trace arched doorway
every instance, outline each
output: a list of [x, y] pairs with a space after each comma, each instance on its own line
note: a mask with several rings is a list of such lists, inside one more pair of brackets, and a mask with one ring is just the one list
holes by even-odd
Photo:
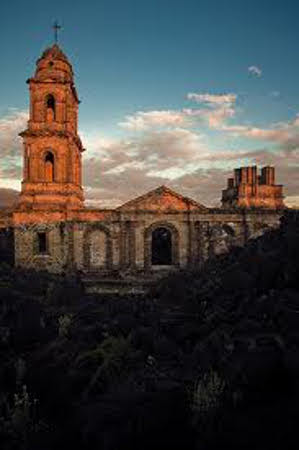
[[163, 227], [158, 227], [152, 231], [151, 252], [151, 265], [173, 265], [172, 250], [172, 234], [167, 228]]

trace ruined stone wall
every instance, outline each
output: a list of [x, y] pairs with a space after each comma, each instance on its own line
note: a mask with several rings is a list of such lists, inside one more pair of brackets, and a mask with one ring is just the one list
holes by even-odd
[[119, 223], [102, 221], [92, 223], [86, 222], [82, 222], [74, 224], [74, 245], [73, 262], [74, 266], [77, 270], [94, 271], [102, 271], [114, 269], [118, 269], [120, 265], [120, 240], [121, 232]]
[[[16, 267], [30, 268], [34, 268], [38, 270], [47, 270], [51, 272], [59, 273], [67, 269], [68, 263], [69, 249], [72, 233], [70, 225], [63, 222], [53, 224], [32, 224], [15, 227], [14, 233], [15, 239], [15, 263]], [[46, 236], [46, 251], [40, 252], [39, 248], [38, 236], [44, 232]]]
[[[74, 256], [74, 265], [81, 270], [102, 271], [106, 269], [152, 269], [151, 262], [151, 242], [152, 232], [158, 227], [163, 227], [171, 231], [173, 250], [173, 265], [179, 267], [199, 265], [208, 258], [229, 251], [232, 246], [243, 246], [250, 238], [257, 237], [268, 229], [279, 225], [279, 214], [262, 212], [248, 215], [232, 213], [198, 214], [194, 213], [160, 214], [142, 212], [138, 213], [131, 213], [122, 213], [118, 222], [96, 222], [92, 224], [85, 222], [75, 225], [74, 244], [75, 251]], [[91, 236], [102, 236], [98, 242], [94, 241]]]
[[283, 197], [283, 186], [275, 184], [275, 168], [270, 166], [263, 167], [259, 176], [256, 165], [249, 167], [242, 167], [234, 170], [234, 178], [229, 178], [227, 181], [227, 188], [222, 191], [222, 203], [223, 207], [228, 208], [232, 207], [239, 208], [266, 208], [273, 209], [284, 208]]
[[[153, 230], [161, 226], [170, 232], [172, 243], [172, 265], [176, 267], [199, 266], [207, 259], [216, 255], [229, 251], [231, 247], [244, 245], [250, 239], [260, 235], [270, 228], [278, 226], [280, 214], [273, 212], [267, 212], [263, 211], [245, 214], [220, 210], [210, 210], [210, 213], [183, 212], [158, 214], [154, 212], [136, 212], [106, 213], [102, 213], [102, 220], [87, 221], [71, 220], [40, 222], [21, 224], [15, 227], [15, 245], [16, 265], [20, 267], [31, 267], [57, 272], [68, 270], [101, 273], [112, 271], [135, 270], [158, 270], [159, 267], [152, 266], [151, 243]], [[38, 240], [40, 233], [46, 233], [46, 240], [47, 248], [45, 252], [40, 252]]]

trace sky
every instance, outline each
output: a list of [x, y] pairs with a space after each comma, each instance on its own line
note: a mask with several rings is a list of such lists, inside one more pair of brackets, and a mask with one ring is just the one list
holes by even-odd
[[86, 151], [83, 155], [84, 183], [87, 201], [95, 207], [113, 207], [163, 184], [206, 205], [218, 205], [228, 177], [237, 166], [275, 164], [277, 182], [284, 184], [287, 205], [299, 205], [299, 60], [298, 52], [299, 32], [298, 22], [299, 3], [295, 1], [262, 1], [141, 0], [55, 1], [16, 0], [0, 2], [0, 45], [1, 55], [0, 78], [0, 190], [10, 196], [10, 189], [20, 189], [22, 158], [22, 143], [17, 134], [26, 128], [29, 103], [28, 87], [25, 82], [34, 72], [36, 61], [44, 49], [53, 44], [52, 23], [57, 19], [62, 26], [59, 38], [59, 44], [73, 65], [76, 86], [80, 97], [79, 130]]

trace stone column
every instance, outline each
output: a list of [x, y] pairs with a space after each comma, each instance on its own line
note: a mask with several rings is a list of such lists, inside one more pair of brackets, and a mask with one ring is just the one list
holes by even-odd
[[61, 242], [62, 255], [66, 252], [65, 258], [66, 268], [71, 271], [73, 270], [75, 266], [74, 261], [74, 233], [75, 225], [71, 222], [66, 224], [66, 226], [61, 226], [62, 224], [60, 226]]
[[210, 256], [211, 252], [210, 231], [210, 226], [209, 222], [199, 222], [198, 227], [198, 252], [200, 264], [203, 264]]
[[121, 236], [120, 249], [120, 258], [121, 268], [135, 267], [136, 255], [136, 240], [135, 223], [130, 221], [121, 222], [120, 232]]
[[249, 225], [247, 221], [247, 216], [245, 212], [243, 212], [242, 215], [242, 220], [243, 238], [243, 244], [244, 246], [247, 242], [249, 238], [250, 231], [249, 229]]
[[136, 223], [134, 222], [127, 222], [128, 238], [128, 253], [129, 267], [131, 268], [135, 268], [136, 264]]
[[145, 241], [144, 231], [145, 233], [144, 227], [144, 223], [142, 222], [137, 222], [136, 220], [135, 225], [135, 232], [136, 244], [135, 255], [136, 253], [135, 262], [137, 268], [143, 269], [144, 267], [145, 251], [144, 245]]
[[196, 265], [198, 261], [198, 242], [199, 238], [198, 233], [198, 222], [193, 221], [189, 221], [188, 223], [189, 227], [188, 254], [188, 266], [192, 267]]
[[126, 268], [128, 263], [127, 250], [127, 231], [126, 222], [122, 221], [120, 224], [120, 265], [121, 269], [125, 269]]

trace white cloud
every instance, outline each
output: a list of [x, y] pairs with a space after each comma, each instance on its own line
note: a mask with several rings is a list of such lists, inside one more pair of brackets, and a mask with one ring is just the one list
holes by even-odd
[[1, 188], [6, 189], [12, 189], [16, 191], [20, 191], [21, 189], [21, 183], [20, 179], [12, 178], [0, 178], [0, 184]]
[[0, 118], [0, 149], [1, 157], [9, 157], [19, 155], [20, 150], [22, 141], [18, 134], [26, 128], [28, 117], [28, 112], [26, 111], [12, 109], [7, 115]]
[[288, 207], [292, 207], [299, 208], [299, 195], [296, 195], [292, 196], [287, 196], [285, 199], [285, 203]]
[[262, 128], [239, 125], [231, 125], [223, 124], [220, 130], [227, 132], [236, 137], [244, 137], [252, 139], [265, 141], [272, 142], [276, 144], [281, 144], [285, 148], [289, 147], [294, 148], [299, 147], [299, 115], [297, 114], [294, 119], [288, 122], [282, 122], [275, 124], [270, 125], [269, 128]]
[[187, 115], [180, 111], [170, 110], [156, 110], [152, 111], [147, 111], [149, 112], [140, 111], [130, 116], [126, 116], [124, 121], [119, 123], [121, 127], [131, 131], [142, 131], [152, 127], [178, 126], [182, 126], [187, 124]]
[[[88, 151], [83, 155], [84, 183], [86, 187], [86, 197], [90, 205], [97, 207], [114, 207], [161, 184], [165, 184], [208, 205], [218, 203], [227, 178], [235, 167], [252, 164], [262, 165], [271, 164], [276, 165], [278, 181], [286, 185], [285, 193], [293, 202], [299, 195], [298, 189], [299, 145], [299, 115], [290, 121], [270, 125], [264, 128], [235, 124], [231, 125], [229, 120], [236, 115], [236, 108], [237, 95], [232, 93], [225, 94], [189, 93], [187, 97], [191, 100], [202, 104], [197, 108], [183, 108], [179, 110], [141, 111], [126, 117], [122, 125], [127, 132], [124, 138], [113, 138], [95, 133], [83, 135], [83, 142]], [[7, 116], [0, 118], [0, 149], [1, 155], [0, 178], [0, 186], [18, 188], [21, 174], [21, 140], [17, 134], [26, 127], [28, 112], [12, 110]], [[236, 151], [230, 148], [215, 149], [204, 132], [205, 126], [222, 132], [224, 137], [228, 135], [238, 138], [254, 139], [275, 144], [275, 149], [264, 148], [249, 151], [244, 148]]]
[[233, 93], [220, 94], [198, 93], [188, 93], [186, 98], [201, 104], [201, 108], [184, 108], [180, 110], [169, 110], [137, 111], [135, 114], [126, 116], [124, 121], [117, 124], [122, 128], [131, 131], [143, 132], [150, 129], [181, 128], [192, 128], [200, 122], [207, 124], [211, 128], [220, 128], [225, 121], [235, 115], [235, 106], [237, 95]]
[[196, 93], [187, 93], [187, 99], [192, 100], [205, 106], [201, 109], [197, 110], [186, 110], [191, 116], [200, 118], [206, 121], [209, 127], [213, 129], [221, 128], [227, 119], [232, 118], [235, 114], [235, 104], [237, 99], [237, 95], [233, 93], [222, 94]]
[[237, 95], [232, 93], [224, 94], [217, 94], [219, 95], [204, 93], [206, 94], [192, 93], [188, 93], [187, 95], [187, 99], [195, 101], [197, 103], [201, 103], [216, 107], [226, 105], [231, 105], [235, 103], [237, 98]]
[[[196, 131], [179, 127], [161, 130], [149, 129], [140, 134], [115, 141], [104, 158], [95, 158], [84, 160], [85, 183], [93, 189], [100, 189], [98, 200], [102, 199], [105, 206], [111, 201], [111, 205], [119, 204], [161, 184], [165, 184], [208, 205], [218, 204], [220, 200], [221, 190], [225, 187], [226, 179], [232, 172], [235, 167], [254, 164], [260, 166], [272, 163], [276, 168], [278, 182], [285, 184], [285, 194], [289, 196], [298, 196], [297, 169], [299, 165], [299, 135], [295, 134], [299, 126], [299, 118], [295, 117], [293, 121], [277, 124], [268, 129], [238, 125], [232, 126], [216, 123], [220, 130], [239, 136], [271, 142], [277, 145], [276, 149], [261, 148], [254, 151], [245, 149], [237, 151], [230, 149], [213, 150], [207, 143], [207, 139], [205, 135]], [[217, 108], [211, 111], [220, 115], [223, 109]], [[99, 154], [103, 153], [99, 148]]]
[[15, 178], [19, 177], [21, 173], [22, 155], [22, 139], [17, 135], [26, 128], [28, 117], [28, 112], [26, 111], [11, 109], [8, 114], [0, 118], [0, 153], [1, 157], [0, 174], [0, 178]]
[[253, 65], [248, 67], [248, 72], [253, 75], [257, 77], [261, 77], [262, 73], [262, 70], [257, 66]]
[[218, 129], [222, 127], [223, 124], [227, 119], [232, 118], [235, 114], [235, 112], [234, 108], [228, 107], [222, 107], [209, 112], [207, 112], [206, 117], [208, 121], [210, 128]]
[[[140, 134], [116, 141], [107, 149], [103, 149], [102, 138], [99, 136], [98, 146], [94, 146], [92, 152], [92, 158], [88, 158], [84, 165], [85, 178], [85, 182], [91, 187], [98, 180], [100, 186], [103, 179], [106, 175], [119, 175], [130, 169], [143, 170], [146, 174], [168, 169], [172, 167], [183, 169], [190, 163], [198, 160], [207, 150], [203, 136], [199, 133], [186, 129], [177, 127], [177, 128], [162, 130], [148, 130]], [[97, 165], [96, 161], [100, 161], [100, 165]]]

